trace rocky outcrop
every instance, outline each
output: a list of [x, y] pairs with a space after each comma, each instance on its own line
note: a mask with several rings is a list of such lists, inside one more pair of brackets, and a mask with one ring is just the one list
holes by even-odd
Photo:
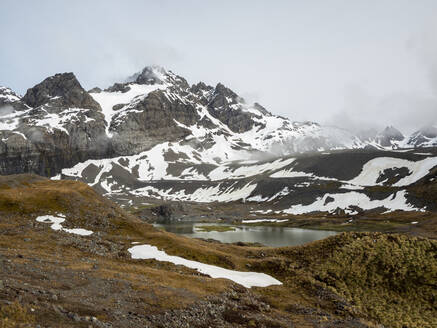
[[79, 108], [86, 109], [101, 110], [100, 106], [82, 87], [76, 78], [73, 73], [60, 73], [46, 79], [32, 88], [28, 89], [22, 100], [30, 107], [37, 107], [43, 105], [51, 105], [48, 107], [63, 108]]
[[208, 109], [212, 116], [218, 119], [230, 128], [233, 132], [240, 133], [248, 131], [254, 127], [255, 121], [252, 119], [255, 115], [246, 111], [244, 111], [240, 103], [245, 101], [231, 90], [219, 82], [215, 88], [208, 105]]

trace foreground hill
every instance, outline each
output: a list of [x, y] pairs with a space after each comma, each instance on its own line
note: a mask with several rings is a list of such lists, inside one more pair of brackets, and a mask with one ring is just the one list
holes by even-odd
[[[378, 233], [345, 233], [303, 246], [278, 248], [252, 247], [245, 245], [229, 245], [185, 238], [157, 230], [100, 196], [84, 183], [72, 181], [52, 181], [33, 175], [0, 177], [0, 262], [0, 327], [24, 326], [103, 327], [186, 327], [376, 327], [381, 324], [387, 327], [432, 327], [436, 325], [436, 299], [437, 245], [434, 240], [395, 234], [389, 235]], [[172, 255], [234, 271], [251, 271], [277, 279], [282, 285], [272, 284], [266, 287], [253, 287], [249, 289], [228, 279], [215, 279], [190, 268], [155, 259], [136, 260], [132, 258], [133, 248], [151, 244]]]

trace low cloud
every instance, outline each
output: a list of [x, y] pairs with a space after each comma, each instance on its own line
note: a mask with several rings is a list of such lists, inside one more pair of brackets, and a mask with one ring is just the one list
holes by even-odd
[[408, 134], [413, 132], [424, 126], [435, 124], [437, 121], [437, 98], [433, 96], [426, 97], [412, 94], [398, 93], [380, 97], [370, 95], [363, 90], [359, 97], [355, 92], [352, 94], [347, 94], [346, 108], [336, 113], [324, 123], [326, 124], [339, 126], [358, 133], [366, 130], [373, 129], [380, 131], [386, 126], [390, 125], [399, 129], [404, 133]]
[[339, 125], [356, 132], [373, 128], [380, 130], [388, 125], [392, 125], [399, 129], [405, 133], [411, 133], [425, 126], [433, 125], [437, 125], [437, 24], [433, 22], [421, 33], [410, 38], [406, 43], [406, 48], [409, 53], [417, 59], [418, 65], [427, 79], [428, 84], [428, 88], [421, 93], [413, 91], [400, 91], [396, 93], [389, 93], [383, 96], [370, 94], [370, 91], [361, 85], [349, 85], [344, 91], [344, 99], [345, 107], [336, 113], [324, 123], [330, 124]]
[[2, 105], [4, 106], [0, 106], [0, 117], [2, 117], [12, 114], [14, 112], [14, 108], [10, 105]]

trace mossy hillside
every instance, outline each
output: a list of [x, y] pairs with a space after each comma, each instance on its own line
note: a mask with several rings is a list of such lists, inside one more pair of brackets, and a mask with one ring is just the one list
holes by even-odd
[[353, 301], [356, 306], [362, 309], [372, 317], [394, 327], [425, 327], [431, 323], [437, 325], [436, 313], [437, 305], [437, 242], [425, 239], [410, 238], [403, 235], [386, 235], [377, 234], [359, 237], [350, 241], [349, 245], [332, 254], [329, 260], [316, 269], [320, 272], [316, 277], [344, 297]]
[[327, 289], [350, 304], [348, 311], [366, 314], [368, 318], [384, 324], [387, 327], [435, 327], [437, 323], [437, 241], [424, 238], [417, 238], [399, 234], [365, 233], [344, 233], [340, 235], [299, 247], [278, 249], [278, 253], [288, 258], [275, 268], [276, 272], [281, 271], [286, 283], [295, 284], [291, 279], [297, 279], [302, 286], [307, 286], [309, 292], [317, 293], [319, 286]]

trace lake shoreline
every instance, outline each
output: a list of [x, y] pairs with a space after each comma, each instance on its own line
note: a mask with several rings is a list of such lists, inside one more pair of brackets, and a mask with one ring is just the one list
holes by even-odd
[[277, 226], [267, 225], [263, 226], [238, 224], [220, 223], [211, 224], [210, 222], [206, 223], [198, 222], [179, 222], [167, 224], [154, 224], [154, 227], [168, 232], [173, 233], [187, 237], [206, 240], [215, 240], [222, 243], [235, 244], [235, 243], [254, 244], [264, 245], [268, 247], [274, 247], [297, 246], [338, 234], [338, 232], [332, 231]]

